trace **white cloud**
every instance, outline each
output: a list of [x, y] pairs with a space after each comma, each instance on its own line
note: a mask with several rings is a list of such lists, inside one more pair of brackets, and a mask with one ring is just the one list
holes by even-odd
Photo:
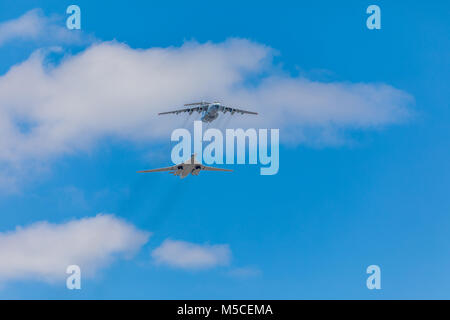
[[6, 21], [0, 24], [0, 45], [10, 40], [18, 38], [23, 39], [37, 39], [42, 32], [42, 22], [43, 18], [38, 10], [33, 10], [28, 12], [16, 19]]
[[47, 281], [55, 281], [68, 277], [65, 272], [68, 265], [76, 264], [80, 266], [83, 276], [92, 276], [100, 269], [105, 267], [119, 257], [129, 258], [147, 242], [150, 234], [137, 229], [132, 225], [111, 215], [100, 214], [95, 217], [76, 220], [61, 224], [51, 224], [47, 222], [41, 222], [25, 227], [19, 227], [13, 232], [0, 233], [0, 283], [8, 280], [27, 279], [32, 278]]
[[[231, 125], [266, 128], [282, 128], [281, 140], [295, 143], [314, 142], [335, 143], [339, 138], [336, 132], [347, 129], [369, 129], [400, 122], [408, 118], [413, 97], [386, 84], [372, 84], [337, 82], [326, 83], [283, 74], [273, 63], [273, 50], [264, 45], [240, 39], [232, 39], [218, 44], [189, 42], [180, 47], [133, 49], [122, 43], [106, 42], [96, 44], [73, 56], [68, 56], [57, 65], [48, 64], [44, 51], [37, 51], [27, 60], [11, 68], [0, 80], [0, 171], [19, 172], [13, 167], [22, 167], [20, 163], [31, 160], [41, 162], [50, 158], [86, 149], [104, 138], [109, 137], [131, 141], [169, 141], [171, 130], [181, 125], [185, 116], [172, 116], [158, 117], [157, 112], [180, 107], [183, 103], [205, 99], [218, 99], [233, 106], [259, 111], [259, 116], [235, 116]], [[263, 79], [255, 82], [256, 77]]]
[[262, 273], [260, 269], [255, 267], [238, 267], [232, 269], [228, 271], [228, 275], [232, 277], [241, 278], [247, 278], [260, 276]]
[[158, 264], [165, 264], [173, 267], [185, 269], [204, 269], [229, 264], [231, 257], [231, 252], [228, 245], [211, 245], [207, 244], [201, 245], [183, 241], [179, 241], [167, 239], [157, 248], [152, 252], [152, 256]]
[[0, 23], [0, 46], [12, 40], [35, 41], [48, 44], [81, 43], [83, 40], [82, 36], [80, 32], [68, 30], [65, 26], [65, 21], [56, 16], [48, 17], [43, 14], [42, 10], [38, 9], [34, 9], [27, 12], [18, 18], [10, 20]]
[[256, 73], [271, 69], [272, 50], [262, 45], [243, 40], [234, 39], [218, 44], [207, 44], [188, 43], [179, 48], [155, 48], [144, 50], [132, 49], [123, 44], [111, 42], [94, 45], [77, 55], [67, 58], [58, 66], [45, 65], [43, 52], [36, 52], [27, 61], [15, 66], [5, 75], [0, 78], [0, 146], [2, 150], [0, 159], [42, 158], [84, 148], [104, 137], [111, 136], [133, 140], [167, 138], [168, 129], [179, 117], [172, 116], [158, 117], [157, 112], [179, 106], [186, 102], [206, 98], [218, 98], [233, 105], [259, 111], [260, 116], [244, 118], [251, 125], [283, 128], [291, 132], [303, 127], [340, 127], [365, 128], [389, 124], [404, 120], [408, 113], [407, 105], [412, 99], [408, 94], [387, 85], [378, 84], [324, 83], [286, 76], [268, 76], [255, 86], [245, 85], [246, 80]]

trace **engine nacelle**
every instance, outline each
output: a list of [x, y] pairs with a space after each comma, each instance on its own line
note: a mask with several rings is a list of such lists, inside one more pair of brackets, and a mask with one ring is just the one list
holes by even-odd
[[173, 171], [173, 175], [177, 176], [181, 176], [182, 172], [182, 170], [178, 170], [174, 172]]

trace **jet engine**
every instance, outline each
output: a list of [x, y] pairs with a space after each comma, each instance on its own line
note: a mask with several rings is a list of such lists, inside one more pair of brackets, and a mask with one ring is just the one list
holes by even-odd
[[195, 176], [197, 176], [200, 172], [201, 168], [200, 166], [196, 166], [192, 171], [191, 174]]

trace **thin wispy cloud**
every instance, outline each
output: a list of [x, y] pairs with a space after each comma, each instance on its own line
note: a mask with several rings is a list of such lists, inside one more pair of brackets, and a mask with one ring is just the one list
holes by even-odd
[[13, 41], [31, 41], [46, 45], [69, 44], [76, 44], [87, 43], [88, 37], [77, 31], [69, 30], [65, 27], [64, 16], [46, 16], [41, 9], [34, 9], [27, 12], [18, 18], [0, 22], [0, 47]]
[[206, 269], [218, 266], [228, 265], [231, 259], [231, 251], [227, 245], [197, 244], [183, 241], [167, 239], [157, 248], [153, 250], [151, 255], [157, 264], [165, 265], [176, 268], [192, 270], [201, 269]]
[[25, 227], [17, 227], [14, 231], [0, 233], [0, 283], [13, 280], [31, 279], [52, 282], [67, 278], [66, 267], [74, 264], [80, 266], [83, 276], [92, 277], [100, 270], [106, 267], [118, 258], [130, 258], [148, 241], [150, 234], [137, 228], [131, 224], [112, 215], [100, 214], [94, 217], [75, 220], [59, 224], [52, 224], [45, 221], [36, 223]]
[[261, 276], [262, 272], [259, 268], [251, 266], [247, 266], [249, 267], [238, 267], [230, 269], [227, 274], [232, 277], [237, 278], [251, 278]]

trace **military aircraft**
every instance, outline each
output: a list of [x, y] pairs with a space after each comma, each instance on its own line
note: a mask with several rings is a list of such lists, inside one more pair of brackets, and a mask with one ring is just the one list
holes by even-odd
[[219, 116], [219, 112], [223, 112], [224, 114], [228, 112], [232, 115], [236, 113], [241, 114], [249, 114], [256, 115], [259, 113], [239, 109], [228, 107], [224, 105], [217, 101], [212, 103], [203, 101], [201, 102], [196, 102], [183, 105], [189, 107], [182, 109], [166, 112], [162, 112], [157, 115], [172, 114], [177, 114], [187, 112], [190, 116], [193, 112], [197, 112], [202, 114], [201, 120], [207, 123], [211, 122]]
[[192, 154], [190, 159], [183, 163], [169, 167], [154, 169], [149, 170], [137, 171], [139, 173], [156, 172], [160, 172], [169, 171], [169, 173], [178, 176], [182, 179], [186, 177], [190, 174], [197, 176], [201, 170], [210, 171], [225, 171], [230, 172], [234, 170], [205, 166], [198, 162], [195, 157], [195, 154]]

